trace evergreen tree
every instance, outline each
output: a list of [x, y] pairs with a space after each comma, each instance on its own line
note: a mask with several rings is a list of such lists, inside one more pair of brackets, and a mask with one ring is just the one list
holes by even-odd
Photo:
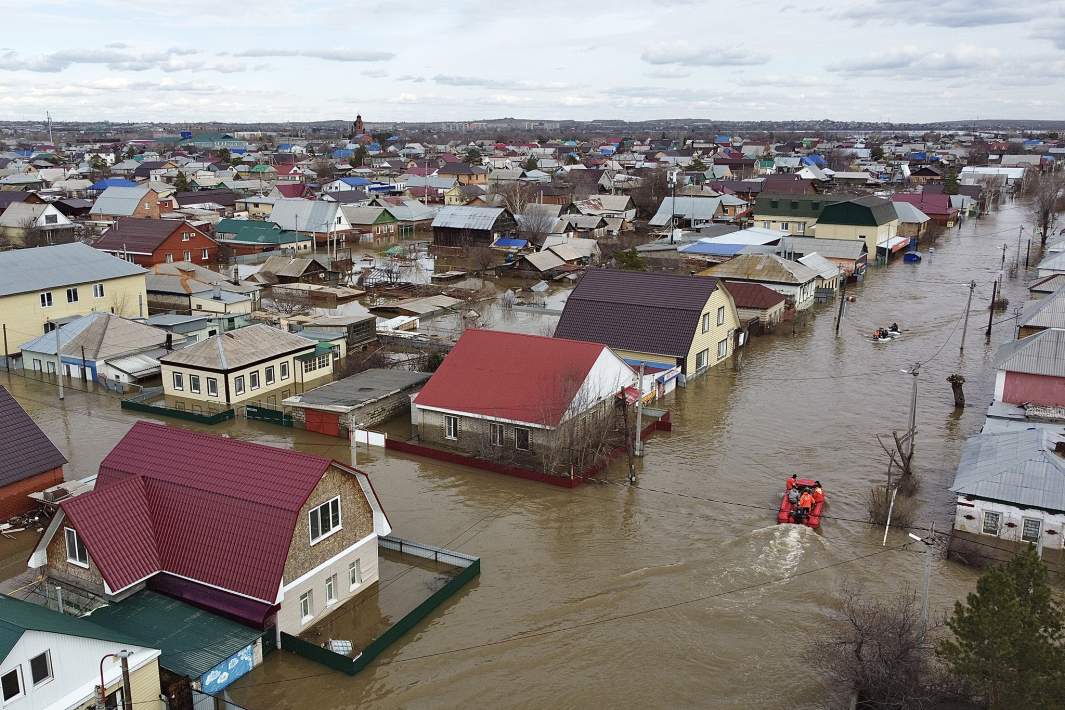
[[691, 171], [700, 172], [704, 172], [708, 169], [706, 164], [699, 158], [694, 158], [690, 164], [688, 165], [687, 170]]
[[355, 149], [348, 163], [353, 167], [362, 167], [365, 163], [368, 157], [368, 151], [364, 145], [360, 144]]
[[225, 166], [229, 166], [231, 162], [231, 155], [230, 151], [226, 148], [221, 148], [217, 154], [217, 162], [218, 162]]
[[956, 602], [953, 615], [946, 624], [954, 636], [939, 643], [939, 654], [957, 676], [983, 697], [991, 709], [1020, 708], [1035, 710], [1061, 708], [1065, 702], [1065, 616], [1048, 583], [1048, 572], [1032, 546], [1006, 564], [989, 570], [978, 580], [976, 592], [968, 595], [966, 603]]
[[174, 183], [175, 190], [180, 192], [187, 191], [190, 189], [187, 177], [184, 172], [179, 171], [176, 176]]
[[944, 177], [944, 192], [949, 195], [959, 194], [959, 185], [957, 171], [954, 167], [948, 168]]
[[537, 170], [539, 166], [538, 159], [534, 156], [530, 156], [525, 162], [523, 166], [524, 170], [528, 171]]
[[466, 152], [462, 161], [469, 165], [479, 165], [482, 161], [482, 156], [481, 152], [478, 148], [471, 146]]

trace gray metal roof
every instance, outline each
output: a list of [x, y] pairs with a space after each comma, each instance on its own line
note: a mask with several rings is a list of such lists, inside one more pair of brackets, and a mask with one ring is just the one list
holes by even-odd
[[1020, 327], [1032, 327], [1065, 329], [1065, 286], [1050, 295], [1042, 299], [1026, 303], [1021, 314], [1019, 323]]
[[100, 281], [145, 273], [145, 269], [79, 242], [67, 244], [5, 251], [0, 253], [0, 296], [45, 290], [72, 285]]
[[299, 198], [283, 198], [276, 200], [269, 219], [284, 230], [290, 230], [308, 232], [328, 232], [335, 231], [339, 226], [335, 224], [340, 203], [317, 200], [307, 200]]
[[[721, 207], [722, 197], [708, 197], [685, 196], [676, 198], [676, 217], [691, 220], [700, 220], [711, 221]], [[659, 207], [657, 213], [647, 222], [651, 226], [663, 226], [668, 224], [673, 213], [674, 197], [665, 197]]]
[[366, 404], [418, 386], [429, 379], [430, 374], [403, 370], [380, 368], [374, 368], [313, 389], [307, 392], [283, 400], [282, 405], [289, 406], [322, 409], [326, 408], [346, 412]]
[[447, 206], [440, 209], [432, 223], [432, 227], [480, 230], [491, 230], [498, 219], [506, 210], [504, 208], [492, 207]]
[[912, 223], [921, 224], [930, 220], [931, 218], [911, 203], [903, 201], [894, 201], [892, 204], [901, 223]]
[[134, 186], [136, 187], [109, 186], [99, 195], [90, 211], [91, 214], [98, 214], [116, 216], [133, 216], [138, 204], [148, 192], [150, 188], [146, 185]]
[[786, 236], [781, 239], [777, 252], [783, 254], [792, 253], [798, 255], [803, 255], [815, 252], [827, 258], [858, 260], [867, 249], [866, 243], [862, 240], [851, 240], [805, 237], [796, 237]]
[[251, 363], [277, 356], [302, 348], [314, 348], [315, 341], [263, 324], [255, 324], [211, 337], [159, 359], [161, 363], [194, 367], [204, 367], [227, 371], [239, 369]]
[[1021, 373], [1059, 377], [1065, 377], [1065, 331], [1061, 330], [1047, 329], [1030, 336], [1003, 344], [996, 352], [994, 360], [997, 369]]
[[1065, 511], [1065, 459], [1054, 451], [1054, 444], [1065, 441], [1065, 434], [1038, 429], [1028, 429], [1023, 431], [977, 435], [967, 440], [950, 490], [958, 494], [1058, 512]]

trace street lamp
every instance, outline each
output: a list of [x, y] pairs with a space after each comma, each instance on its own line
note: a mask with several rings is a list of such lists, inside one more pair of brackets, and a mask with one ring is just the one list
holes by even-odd
[[105, 660], [109, 658], [118, 658], [121, 664], [122, 686], [123, 693], [122, 705], [125, 710], [132, 710], [133, 706], [132, 700], [130, 697], [130, 684], [128, 660], [134, 653], [125, 649], [119, 652], [106, 654], [100, 659], [99, 667], [100, 671], [100, 682], [97, 703], [97, 710], [106, 710], [106, 687], [103, 666]]

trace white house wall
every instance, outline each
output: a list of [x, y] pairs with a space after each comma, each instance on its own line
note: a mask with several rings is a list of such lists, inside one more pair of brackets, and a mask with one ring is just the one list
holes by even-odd
[[613, 396], [626, 387], [637, 386], [639, 377], [624, 361], [608, 348], [604, 347], [599, 356], [587, 374], [572, 403], [570, 409], [565, 416], [567, 418], [578, 414], [574, 405], [580, 405], [583, 410], [609, 397]]
[[[990, 540], [999, 539], [1020, 543], [1024, 518], [1041, 520], [1040, 543], [1044, 549], [1065, 550], [1065, 513], [1054, 513], [1033, 509], [1025, 509], [1004, 503], [975, 499], [971, 501], [959, 496], [956, 503], [954, 529], [985, 537]], [[983, 532], [984, 512], [996, 512], [1002, 514], [999, 535], [987, 534]], [[966, 520], [965, 515], [971, 515], [973, 520]], [[1010, 527], [1006, 524], [1012, 522], [1015, 527]], [[1048, 533], [1049, 529], [1056, 532]]]

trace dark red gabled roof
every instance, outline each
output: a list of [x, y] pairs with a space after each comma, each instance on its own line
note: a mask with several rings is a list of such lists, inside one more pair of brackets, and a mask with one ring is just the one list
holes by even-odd
[[950, 195], [943, 193], [923, 193], [904, 193], [891, 195], [891, 200], [895, 202], [906, 202], [916, 207], [929, 216], [944, 216], [958, 212], [957, 208], [951, 206]]
[[274, 187], [286, 198], [296, 198], [303, 197], [308, 187], [303, 183], [276, 183]]
[[70, 517], [112, 591], [123, 589], [151, 574], [164, 571], [271, 603], [276, 597], [300, 509], [332, 463], [327, 458], [145, 422], [138, 422], [102, 462], [95, 490], [60, 504], [63, 511]]
[[29, 415], [4, 387], [0, 385], [0, 486], [8, 485], [62, 466], [66, 463], [66, 459]]
[[438, 369], [415, 398], [417, 406], [550, 426], [558, 425], [593, 366], [605, 348], [602, 344], [556, 338], [478, 329], [465, 331]]
[[727, 292], [732, 295], [736, 308], [759, 309], [767, 309], [785, 301], [785, 297], [779, 293], [761, 284], [751, 282], [729, 281], [723, 283]]
[[155, 219], [131, 217], [119, 217], [111, 227], [92, 245], [96, 248], [107, 251], [127, 251], [137, 253], [153, 254], [162, 244], [176, 232], [182, 231], [195, 232], [201, 237], [214, 241], [205, 233], [182, 219]]

